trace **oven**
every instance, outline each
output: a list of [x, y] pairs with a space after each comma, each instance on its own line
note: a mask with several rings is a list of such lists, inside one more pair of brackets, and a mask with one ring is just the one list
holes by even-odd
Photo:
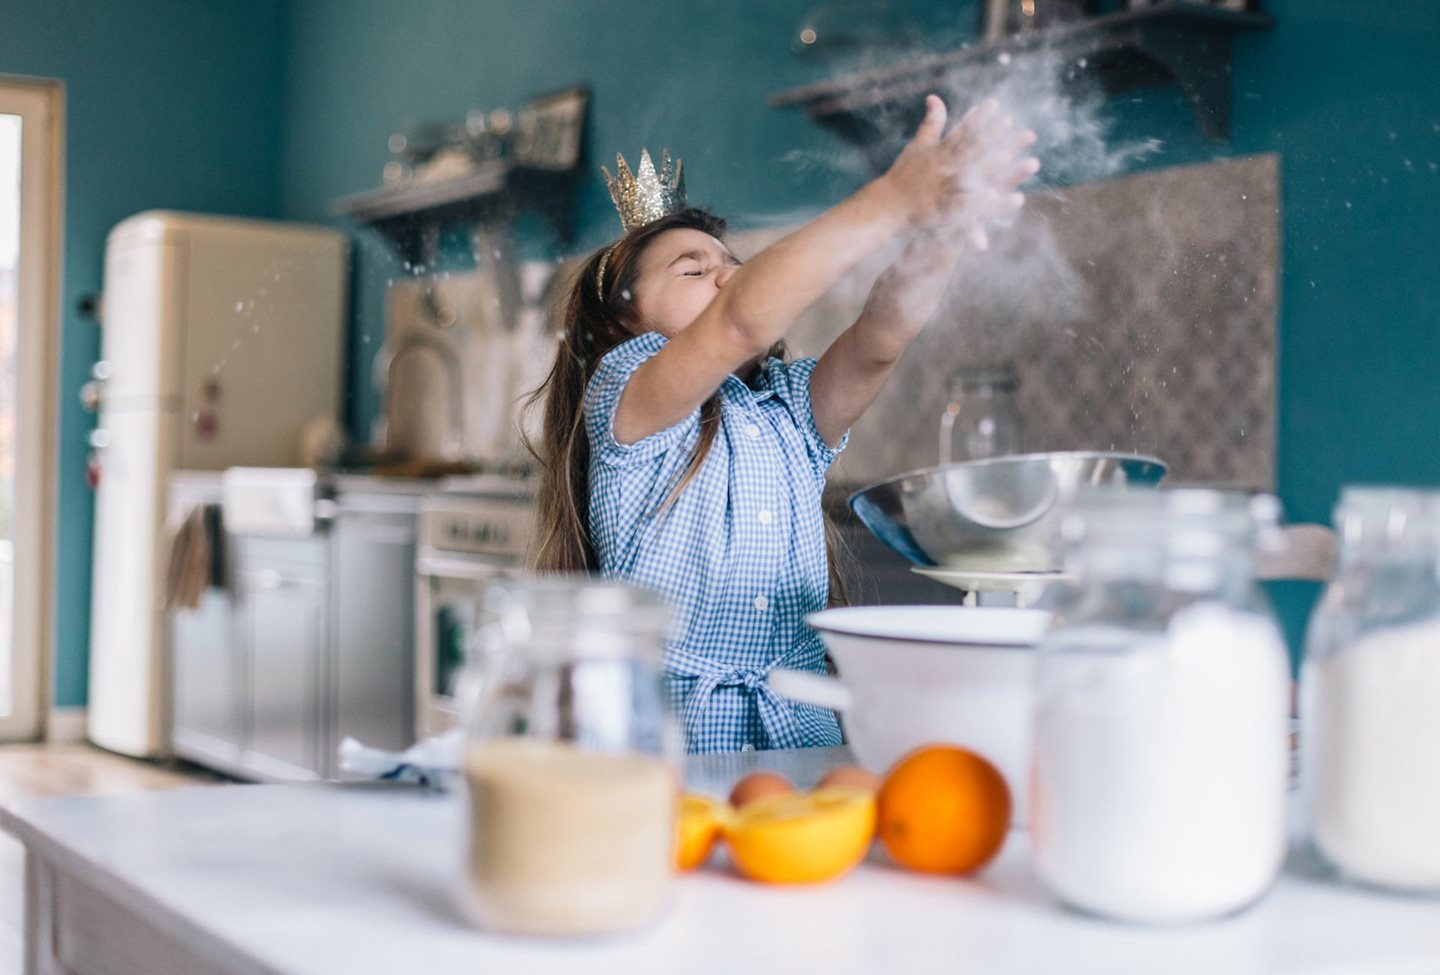
[[499, 580], [515, 577], [523, 572], [534, 507], [528, 497], [437, 496], [426, 500], [419, 513], [416, 564], [416, 637], [415, 644], [416, 734], [419, 740], [445, 731], [457, 725], [458, 717], [453, 691], [477, 617], [478, 606], [487, 586]]

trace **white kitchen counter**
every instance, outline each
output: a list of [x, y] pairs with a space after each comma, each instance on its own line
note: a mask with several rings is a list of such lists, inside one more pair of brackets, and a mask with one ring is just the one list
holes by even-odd
[[[1231, 920], [1180, 928], [1140, 929], [1077, 915], [1056, 906], [1027, 870], [1024, 833], [1014, 833], [998, 861], [975, 880], [919, 876], [890, 868], [877, 848], [870, 861], [836, 883], [816, 888], [767, 888], [735, 878], [718, 865], [677, 879], [672, 911], [645, 934], [618, 941], [559, 943], [496, 938], [465, 926], [451, 903], [462, 840], [459, 797], [388, 785], [212, 787], [122, 796], [28, 801], [0, 810], [0, 824], [27, 846], [27, 971], [35, 975], [203, 975], [274, 975], [543, 972], [890, 973], [916, 972], [1242, 975], [1263, 972], [1372, 975], [1440, 974], [1440, 901], [1393, 897], [1346, 888], [1319, 876], [1307, 856], [1296, 854], [1276, 888], [1256, 908]], [[758, 765], [781, 768], [803, 785], [846, 756], [843, 748], [716, 757], [691, 763], [691, 788], [721, 792], [741, 772]]]

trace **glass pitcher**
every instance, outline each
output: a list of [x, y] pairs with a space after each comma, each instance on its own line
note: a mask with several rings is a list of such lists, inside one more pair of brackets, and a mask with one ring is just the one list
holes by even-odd
[[671, 613], [657, 594], [626, 585], [576, 576], [497, 584], [486, 594], [486, 621], [477, 636], [463, 685], [465, 742], [461, 768], [467, 786], [469, 839], [463, 893], [465, 907], [475, 923], [496, 932], [549, 936], [602, 935], [637, 929], [652, 920], [665, 904], [674, 867], [680, 739], [667, 714], [661, 660]]

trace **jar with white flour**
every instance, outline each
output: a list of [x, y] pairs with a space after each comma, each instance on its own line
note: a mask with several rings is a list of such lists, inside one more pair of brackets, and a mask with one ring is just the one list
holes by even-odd
[[1256, 901], [1272, 884], [1286, 852], [1288, 656], [1272, 611], [1253, 581], [1252, 555], [1258, 533], [1273, 527], [1279, 515], [1275, 499], [1234, 492], [1194, 489], [1149, 492], [1099, 489], [1080, 495], [1062, 527], [1066, 571], [1077, 580], [1056, 596], [1056, 623], [1040, 648], [1031, 788], [1031, 850], [1036, 873], [1056, 896], [1075, 909], [1125, 921], [1156, 923], [1195, 921], [1230, 914]]
[[1363, 884], [1416, 893], [1440, 893], [1440, 492], [1379, 488], [1351, 488], [1343, 491], [1335, 518], [1340, 537], [1340, 568], [1312, 617], [1302, 675], [1302, 772], [1311, 837], [1322, 856], [1345, 877]]

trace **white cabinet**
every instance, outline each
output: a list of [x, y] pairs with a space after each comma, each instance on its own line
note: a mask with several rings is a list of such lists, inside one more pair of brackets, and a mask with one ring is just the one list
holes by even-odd
[[417, 496], [391, 494], [342, 496], [338, 497], [334, 517], [307, 538], [283, 538], [225, 535], [225, 586], [208, 589], [198, 608], [170, 611], [172, 746], [178, 756], [238, 777], [268, 781], [302, 781], [338, 777], [337, 748], [347, 735], [381, 748], [402, 749], [414, 741], [414, 575]]
[[329, 743], [325, 734], [327, 693], [322, 693], [322, 678], [326, 671], [330, 631], [327, 601], [328, 537], [320, 534], [303, 539], [239, 538], [235, 615], [243, 662], [240, 695], [245, 734], [240, 763], [243, 769], [260, 779], [299, 781], [326, 777], [329, 771]]
[[232, 624], [231, 595], [224, 589], [211, 589], [205, 593], [199, 607], [171, 612], [169, 642], [172, 649], [172, 741], [174, 752], [201, 763], [226, 768], [238, 768], [242, 743], [238, 663]]
[[375, 747], [401, 751], [414, 741], [414, 599], [416, 516], [413, 511], [376, 510], [376, 503], [361, 506], [360, 499], [343, 499], [332, 530], [333, 656], [333, 741], [353, 737]]

